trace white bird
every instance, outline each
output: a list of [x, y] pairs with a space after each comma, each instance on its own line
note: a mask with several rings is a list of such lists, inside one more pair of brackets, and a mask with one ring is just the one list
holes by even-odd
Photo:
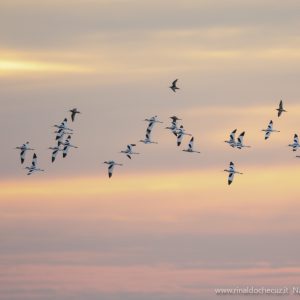
[[108, 164], [108, 174], [110, 179], [112, 175], [113, 174], [113, 170], [115, 165], [121, 166], [123, 165], [115, 162], [116, 161], [111, 160], [109, 161], [105, 161], [104, 164]]
[[194, 138], [193, 136], [190, 140], [189, 145], [188, 143], [188, 148], [181, 151], [189, 152], [190, 153], [200, 153], [199, 151], [193, 150]]
[[175, 116], [170, 117], [172, 120], [171, 125], [167, 127], [164, 128], [167, 129], [171, 130], [172, 133], [176, 136], [177, 136], [178, 127], [177, 126], [177, 121], [180, 120], [182, 120]]
[[54, 127], [57, 127], [55, 128], [66, 130], [73, 131], [73, 129], [68, 128], [67, 125], [67, 119], [66, 117], [60, 125], [54, 125]]
[[54, 146], [56, 147], [49, 147], [48, 149], [54, 150], [52, 151], [52, 155], [51, 159], [52, 163], [55, 161], [57, 154], [59, 151], [63, 151], [63, 149], [62, 149], [58, 146]]
[[180, 146], [181, 143], [184, 135], [186, 135], [193, 136], [190, 134], [185, 132], [185, 128], [184, 130], [183, 125], [181, 125], [180, 128], [179, 127], [176, 133], [177, 133], [177, 146]]
[[224, 171], [229, 173], [228, 178], [228, 184], [229, 186], [232, 182], [234, 178], [234, 174], [244, 174], [236, 171], [235, 170], [234, 163], [232, 162], [231, 161], [229, 167], [228, 171], [226, 168]]
[[21, 164], [23, 164], [25, 159], [25, 155], [27, 150], [34, 150], [36, 149], [29, 148], [29, 142], [26, 142], [26, 143], [20, 146], [15, 148], [15, 149], [19, 149], [20, 150], [20, 154]]
[[245, 131], [241, 133], [237, 139], [236, 146], [238, 149], [246, 148], [250, 148], [252, 146], [245, 145], [243, 144], [243, 140], [245, 133]]
[[282, 113], [283, 112], [287, 112], [283, 107], [283, 102], [284, 101], [280, 100], [279, 106], [276, 110], [278, 111], [278, 117], [280, 117]]
[[224, 141], [224, 142], [229, 144], [231, 147], [235, 148], [236, 146], [235, 136], [237, 129], [236, 129], [231, 132], [231, 133], [228, 141]]
[[32, 163], [30, 167], [26, 167], [24, 168], [28, 170], [27, 176], [28, 175], [30, 175], [35, 172], [40, 171], [44, 171], [43, 169], [37, 168], [37, 157], [35, 153], [34, 152]]
[[273, 122], [272, 119], [269, 123], [268, 128], [266, 129], [261, 130], [265, 132], [265, 140], [266, 140], [271, 136], [269, 135], [273, 132], [281, 132], [277, 130], [274, 130], [273, 127]]
[[65, 158], [67, 156], [68, 152], [71, 147], [74, 148], [78, 148], [78, 147], [71, 144], [70, 143], [71, 136], [69, 135], [63, 145], [64, 145], [63, 152], [63, 158]]
[[293, 144], [289, 144], [288, 146], [292, 147], [293, 152], [294, 151], [298, 151], [296, 150], [300, 147], [298, 135], [296, 134], [295, 133], [294, 138]]
[[134, 152], [132, 151], [134, 146], [136, 146], [136, 144], [131, 144], [127, 145], [127, 146], [126, 150], [122, 150], [121, 153], [127, 154], [126, 155], [130, 160], [131, 158], [131, 156], [136, 154], [140, 154], [136, 152]]
[[80, 114], [81, 112], [76, 109], [78, 108], [74, 108], [68, 111], [71, 112], [71, 116], [72, 122], [74, 122], [76, 114]]
[[170, 85], [170, 90], [171, 88], [173, 92], [176, 92], [177, 89], [179, 89], [176, 84], [177, 84], [178, 79], [177, 79], [173, 81], [171, 87]]

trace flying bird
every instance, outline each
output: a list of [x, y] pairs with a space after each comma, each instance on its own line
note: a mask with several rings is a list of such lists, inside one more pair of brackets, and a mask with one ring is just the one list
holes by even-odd
[[74, 108], [68, 111], [71, 112], [71, 116], [72, 122], [74, 122], [76, 114], [80, 114], [81, 112], [76, 109], [78, 108]]
[[54, 125], [54, 127], [57, 127], [55, 128], [66, 130], [73, 131], [73, 129], [68, 128], [67, 125], [67, 119], [66, 117], [60, 125], [55, 124], [57, 125]]
[[67, 156], [68, 152], [71, 147], [74, 148], [78, 148], [78, 147], [71, 144], [70, 143], [71, 136], [69, 135], [63, 145], [64, 145], [63, 152], [63, 158], [65, 158]]
[[179, 89], [176, 84], [177, 84], [178, 79], [177, 79], [173, 81], [171, 87], [170, 85], [170, 90], [171, 88], [173, 92], [176, 92], [177, 89]]
[[234, 163], [232, 162], [230, 162], [229, 169], [225, 169], [224, 171], [229, 173], [228, 178], [228, 185], [229, 185], [233, 182], [234, 176], [234, 174], [244, 174], [236, 171], [235, 170]]
[[231, 132], [231, 133], [228, 141], [224, 141], [224, 142], [229, 144], [231, 147], [235, 148], [236, 146], [235, 136], [237, 129], [236, 129]]
[[273, 132], [281, 132], [277, 130], [274, 130], [273, 127], [273, 122], [272, 119], [269, 123], [268, 127], [266, 128], [268, 129], [265, 129], [261, 130], [265, 132], [265, 140], [266, 140], [271, 136], [269, 135]]
[[177, 125], [177, 121], [180, 120], [182, 120], [175, 116], [170, 117], [172, 120], [171, 125], [167, 127], [165, 127], [165, 129], [169, 129], [176, 137], [177, 135], [178, 128]]
[[245, 145], [243, 144], [243, 140], [245, 133], [245, 131], [241, 133], [237, 139], [236, 146], [238, 149], [246, 148], [250, 148], [252, 146]]
[[298, 135], [296, 134], [295, 133], [294, 138], [293, 144], [289, 144], [288, 146], [292, 147], [293, 152], [294, 151], [298, 151], [296, 150], [300, 147]]
[[280, 117], [282, 113], [283, 112], [287, 112], [283, 107], [283, 102], [284, 101], [280, 100], [279, 106], [276, 110], [278, 111], [278, 117]]
[[54, 146], [56, 147], [49, 147], [48, 149], [54, 150], [52, 152], [51, 160], [53, 164], [54, 160], [55, 161], [57, 154], [59, 151], [63, 151], [63, 149], [62, 149], [58, 146]]
[[131, 144], [127, 145], [127, 146], [126, 150], [122, 150], [121, 153], [127, 154], [126, 155], [130, 160], [131, 158], [131, 156], [136, 154], [140, 154], [136, 152], [133, 152], [133, 147], [137, 146], [135, 145], [137, 144]]
[[189, 152], [190, 153], [200, 153], [199, 151], [193, 150], [194, 138], [193, 136], [190, 140], [189, 145], [188, 143], [188, 148], [181, 151]]
[[32, 163], [30, 167], [26, 167], [24, 168], [28, 170], [27, 176], [28, 175], [30, 175], [35, 172], [40, 171], [44, 171], [43, 169], [37, 168], [37, 156], [34, 152]]
[[108, 164], [108, 174], [109, 178], [111, 178], [113, 173], [113, 170], [115, 165], [121, 166], [123, 165], [115, 162], [116, 161], [111, 160], [109, 161], [105, 161], [104, 164]]
[[26, 143], [20, 146], [15, 148], [15, 149], [19, 149], [20, 150], [20, 154], [21, 164], [23, 164], [25, 160], [25, 155], [28, 149], [29, 151], [31, 150], [35, 150], [31, 148], [29, 148], [29, 142], [26, 142]]

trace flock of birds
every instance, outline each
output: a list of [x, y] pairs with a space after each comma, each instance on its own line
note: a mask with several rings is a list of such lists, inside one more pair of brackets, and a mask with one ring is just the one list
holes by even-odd
[[[68, 153], [70, 148], [79, 148], [70, 143], [71, 137], [73, 133], [73, 129], [67, 127], [67, 119], [66, 117], [60, 125], [54, 125], [56, 135], [55, 140], [57, 145], [53, 147], [49, 147], [52, 151], [51, 161], [54, 162], [60, 150], [63, 152], [62, 157], [65, 158]], [[165, 128], [169, 130], [175, 135], [177, 142], [177, 146], [181, 145], [184, 136], [191, 136], [190, 140], [186, 149], [181, 150], [190, 153], [201, 153], [194, 149], [194, 137], [184, 129], [183, 125], [178, 126], [178, 121], [182, 120], [176, 116], [170, 116], [171, 124]], [[244, 144], [245, 131], [239, 134], [236, 140], [235, 136], [238, 129], [234, 129], [231, 133], [228, 140], [225, 141], [230, 147], [240, 149], [252, 147]], [[157, 144], [157, 142], [151, 139], [151, 134], [155, 124], [158, 123], [163, 123], [156, 116], [143, 120], [149, 123], [146, 129], [145, 138], [139, 141], [145, 144]], [[43, 172], [43, 169], [38, 168], [37, 163], [37, 156], [35, 152], [30, 166], [25, 167], [28, 171], [27, 175], [30, 175], [35, 172]], [[230, 185], [233, 181], [235, 174], [244, 174], [235, 170], [235, 166], [233, 162], [230, 162], [229, 167], [230, 168], [223, 170], [228, 173], [228, 185]], [[27, 143], [15, 148], [20, 150], [20, 154], [21, 164], [23, 164], [25, 160], [25, 155], [27, 151], [33, 151], [35, 150], [29, 147], [29, 142], [25, 142]], [[125, 150], [123, 150], [119, 153], [125, 154], [130, 160], [135, 155], [139, 154], [138, 152], [134, 152], [134, 148], [137, 144], [128, 144]], [[114, 166], [122, 166], [123, 164], [115, 162], [114, 160], [110, 160], [103, 163], [108, 165], [108, 175], [110, 179], [113, 174]], [[273, 121], [271, 120], [266, 129], [262, 129], [265, 134], [265, 140], [269, 139], [271, 133], [280, 132], [280, 131], [273, 129]], [[288, 145], [295, 151], [300, 147], [298, 136], [295, 133], [293, 143]], [[277, 114], [279, 118], [283, 112], [287, 112], [283, 106], [283, 101], [281, 100], [277, 109]], [[82, 113], [75, 108], [70, 110], [72, 123], [75, 121], [75, 115]], [[174, 92], [179, 89], [177, 85], [178, 78], [171, 83], [170, 89]], [[300, 156], [295, 156], [299, 158]]]

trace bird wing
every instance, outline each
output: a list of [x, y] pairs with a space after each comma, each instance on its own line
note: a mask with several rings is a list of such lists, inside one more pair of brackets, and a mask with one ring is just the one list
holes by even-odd
[[238, 146], [236, 147], [241, 148], [243, 145], [243, 140], [245, 133], [246, 132], [242, 132], [237, 139]]
[[71, 116], [72, 121], [73, 123], [75, 118], [76, 112], [75, 111], [72, 111]]
[[113, 173], [114, 165], [115, 164], [110, 164], [108, 167], [108, 173], [110, 179]]
[[268, 125], [267, 131], [268, 130], [270, 130], [270, 132], [273, 128], [273, 121], [271, 120]]
[[279, 104], [279, 109], [282, 110], [283, 108], [283, 101], [281, 100]]
[[177, 136], [177, 146], [180, 146], [181, 143], [183, 138], [183, 134], [181, 133], [180, 132]]
[[37, 164], [37, 157], [35, 153], [34, 152], [32, 163], [32, 168], [35, 168]]
[[54, 162], [56, 157], [59, 150], [58, 148], [56, 149], [52, 152], [52, 162]]
[[21, 150], [20, 155], [21, 163], [23, 164], [24, 163], [26, 150], [24, 149], [25, 150]]
[[68, 144], [64, 146], [63, 153], [63, 157], [66, 157], [68, 153], [69, 148], [70, 148], [69, 144]]
[[178, 79], [177, 79], [173, 81], [172, 84], [173, 87], [176, 87], [176, 82], [177, 84]]
[[188, 148], [191, 152], [193, 150], [194, 138], [193, 136], [190, 140], [189, 145], [188, 143]]
[[34, 169], [30, 169], [27, 174], [27, 175], [31, 175], [34, 171]]
[[236, 129], [232, 131], [230, 135], [230, 141], [231, 143], [235, 143], [235, 134], [237, 130], [238, 129]]
[[270, 136], [271, 132], [270, 131], [266, 131], [265, 136], [265, 140], [267, 140]]
[[234, 172], [230, 172], [228, 176], [228, 185], [229, 185], [233, 182], [234, 176]]
[[295, 134], [294, 137], [294, 144], [298, 145], [299, 143], [299, 139], [297, 134]]

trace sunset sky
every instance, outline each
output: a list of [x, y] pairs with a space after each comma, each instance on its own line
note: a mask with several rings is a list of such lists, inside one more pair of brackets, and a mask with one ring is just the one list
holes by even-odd
[[[300, 204], [299, 187], [300, 161], [287, 145], [292, 142], [294, 133], [300, 134], [300, 2], [296, 0], [191, 0], [183, 1], [171, 0], [0, 0], [0, 135], [1, 141], [0, 174], [0, 300], [199, 300], [229, 298], [215, 295], [214, 288], [252, 286], [279, 287], [300, 285]], [[71, 140], [79, 149], [72, 149], [65, 160], [59, 156], [53, 165], [48, 147], [55, 145], [53, 125], [61, 122], [75, 106], [82, 112], [71, 126], [75, 132]], [[184, 138], [182, 147], [177, 147], [175, 138], [166, 128], [172, 115], [181, 116], [183, 125], [195, 138], [195, 146], [202, 154], [182, 153], [189, 140]], [[46, 172], [27, 176], [24, 167], [30, 164], [32, 153], [27, 153], [25, 165], [21, 167], [18, 150], [13, 149], [27, 141], [36, 149], [39, 165]], [[239, 132], [246, 131], [245, 143], [253, 147], [240, 151], [229, 147], [224, 141], [235, 127]], [[158, 145], [145, 145], [137, 142], [143, 138], [147, 124], [141, 120], [155, 115], [165, 122], [154, 127], [152, 138]], [[130, 161], [119, 153], [128, 143], [137, 143], [140, 154]], [[237, 170], [245, 174], [236, 176], [232, 186], [227, 186], [227, 174], [222, 171], [234, 160]], [[266, 141], [262, 132], [272, 118], [279, 132]], [[123, 167], [116, 167], [113, 177], [109, 179], [104, 161], [112, 159], [122, 163]], [[288, 112], [278, 119], [276, 109], [282, 98]], [[180, 90], [175, 94], [168, 87], [176, 77]], [[235, 300], [246, 299], [235, 295]]]

